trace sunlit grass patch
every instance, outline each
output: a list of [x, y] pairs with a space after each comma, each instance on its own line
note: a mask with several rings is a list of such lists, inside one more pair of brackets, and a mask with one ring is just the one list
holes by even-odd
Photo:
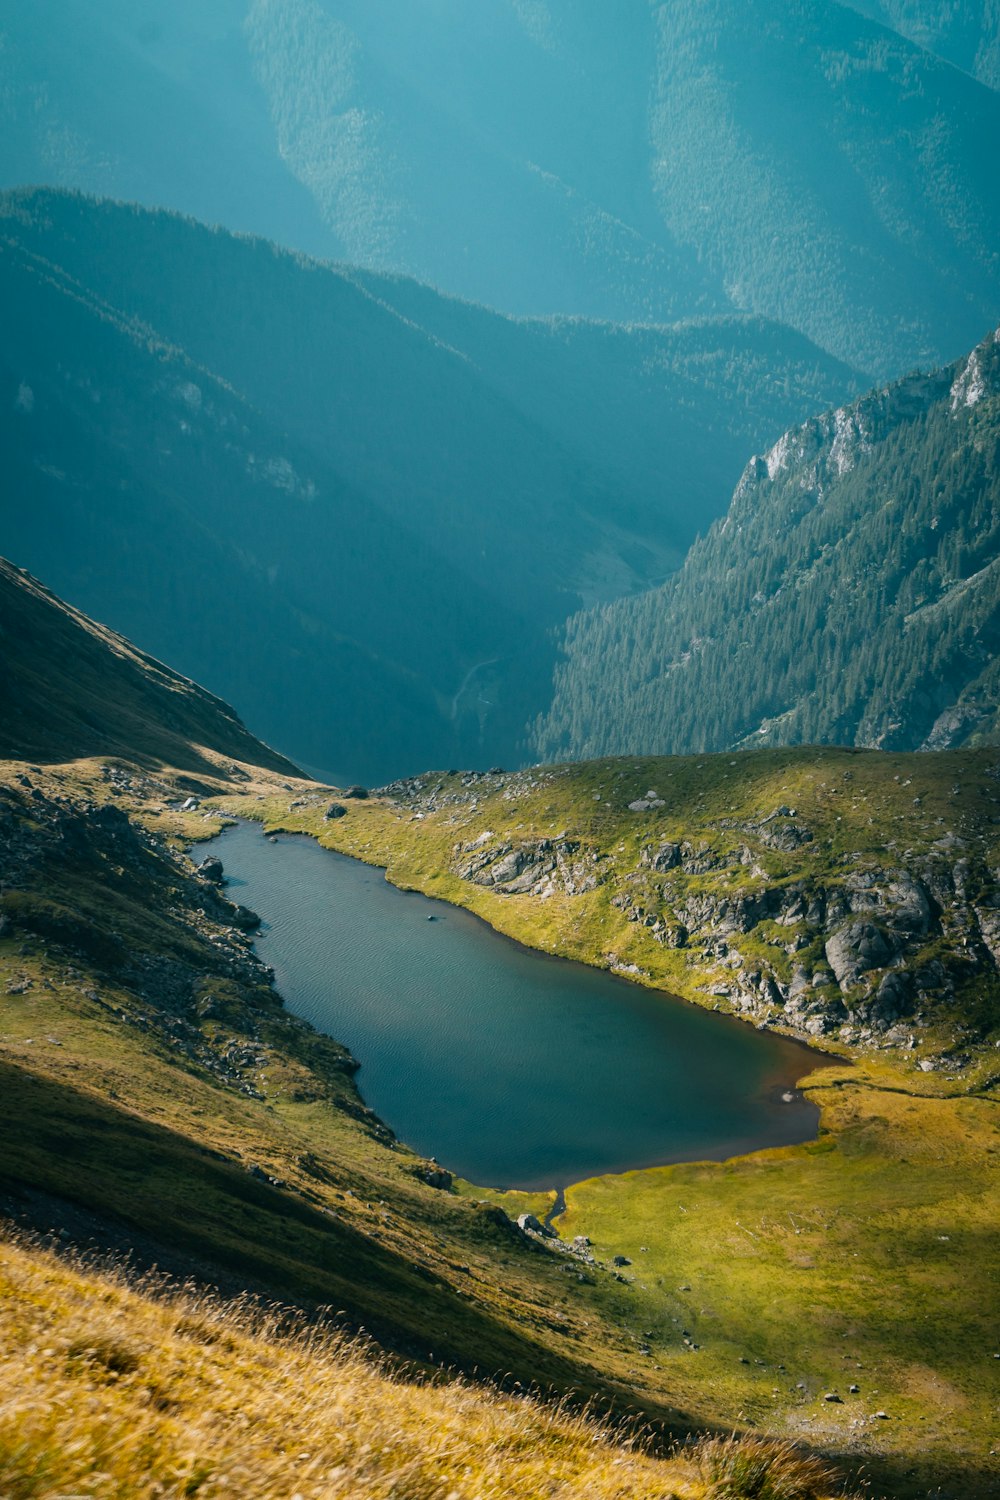
[[[584, 1413], [456, 1380], [426, 1381], [391, 1372], [366, 1344], [244, 1299], [231, 1302], [155, 1280], [130, 1284], [121, 1272], [65, 1260], [34, 1244], [0, 1241], [0, 1492], [6, 1500], [63, 1500], [81, 1494], [96, 1500], [173, 1500], [190, 1496], [268, 1500], [299, 1495], [305, 1500], [442, 1500], [578, 1500], [666, 1500], [670, 1496], [759, 1496], [761, 1500], [817, 1500], [833, 1492], [832, 1470], [780, 1445], [754, 1446], [741, 1469], [738, 1444], [689, 1446], [673, 1457], [656, 1458], [642, 1437], [619, 1434]], [[731, 1473], [773, 1474], [772, 1488], [718, 1489], [722, 1461]]]

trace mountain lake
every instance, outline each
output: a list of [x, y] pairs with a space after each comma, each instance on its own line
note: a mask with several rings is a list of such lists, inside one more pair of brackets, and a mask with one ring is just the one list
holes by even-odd
[[348, 1047], [361, 1064], [357, 1082], [364, 1100], [407, 1145], [474, 1183], [487, 1187], [553, 1188], [598, 1175], [678, 1161], [716, 1159], [814, 1138], [819, 1110], [795, 1089], [795, 1081], [823, 1062], [823, 1055], [800, 1043], [593, 968], [526, 949], [460, 908], [392, 887], [382, 870], [324, 849], [303, 835], [263, 836], [260, 825], [243, 821], [193, 851], [196, 861], [215, 855], [224, 863], [228, 896], [258, 912], [264, 921], [254, 940], [257, 952], [275, 970], [275, 981], [288, 1010]]

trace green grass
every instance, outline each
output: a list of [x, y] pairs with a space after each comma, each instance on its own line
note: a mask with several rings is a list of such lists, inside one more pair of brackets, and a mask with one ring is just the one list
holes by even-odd
[[[22, 910], [0, 941], [0, 1035], [5, 1152], [0, 1174], [9, 1201], [136, 1246], [139, 1255], [306, 1305], [330, 1303], [403, 1354], [596, 1396], [663, 1422], [669, 1431], [750, 1429], [801, 1440], [869, 1467], [884, 1493], [915, 1497], [948, 1480], [979, 1496], [991, 1493], [989, 1441], [1000, 1361], [994, 1361], [997, 1105], [985, 1090], [987, 1049], [962, 1077], [916, 1072], [905, 1056], [870, 1051], [849, 1067], [838, 1055], [812, 1081], [826, 1132], [816, 1142], [719, 1164], [691, 1164], [581, 1183], [569, 1190], [560, 1233], [589, 1235], [599, 1263], [584, 1283], [560, 1270], [561, 1257], [504, 1231], [481, 1204], [502, 1201], [510, 1214], [548, 1209], [546, 1195], [494, 1195], [465, 1182], [445, 1194], [416, 1181], [417, 1159], [362, 1111], [339, 1049], [284, 1014], [269, 991], [220, 970], [210, 924], [191, 913], [177, 865], [147, 849], [120, 870], [98, 841], [68, 865], [41, 861], [20, 899], [65, 907], [78, 925], [46, 933]], [[415, 819], [420, 803], [350, 802], [347, 818], [322, 822], [329, 795], [298, 782], [290, 795], [274, 777], [193, 815], [137, 789], [121, 800], [170, 843], [214, 830], [222, 807], [309, 832], [380, 864], [399, 882], [460, 902], [529, 944], [605, 964], [611, 951], [643, 963], [647, 979], [696, 996], [702, 973], [688, 956], [654, 945], [609, 902], [617, 880], [636, 867], [643, 844], [678, 837], [724, 842], [712, 820], [736, 802], [747, 819], [792, 799], [823, 836], [820, 807], [834, 769], [872, 767], [844, 848], [877, 850], [888, 829], [865, 820], [874, 801], [906, 847], [917, 846], [921, 826], [903, 822], [898, 775], [924, 776], [925, 798], [947, 797], [958, 773], [965, 791], [950, 820], [988, 858], [993, 834], [975, 812], [992, 795], [991, 758], [865, 758], [818, 751], [748, 757], [741, 764], [613, 763], [467, 786], [445, 777], [437, 811]], [[461, 880], [450, 868], [454, 848], [485, 830], [524, 837], [565, 832], [606, 854], [611, 879], [583, 897], [503, 897]], [[246, 1074], [263, 1098], [249, 1097], [209, 1076], [128, 984], [117, 950], [81, 942], [81, 925], [135, 953], [166, 956], [198, 977], [185, 1013], [208, 1049], [250, 1036], [266, 1050], [266, 1066]], [[48, 794], [103, 800], [110, 793], [99, 762], [31, 773]], [[676, 795], [651, 819], [622, 811], [637, 792], [677, 781]], [[807, 847], [803, 857], [824, 880], [837, 869], [829, 849]], [[787, 857], [766, 852], [773, 879], [792, 879]], [[716, 799], [708, 812], [691, 813], [702, 785]], [[286, 1186], [257, 1181], [246, 1168], [257, 1165]], [[632, 1261], [616, 1280], [609, 1261], [618, 1253]]]

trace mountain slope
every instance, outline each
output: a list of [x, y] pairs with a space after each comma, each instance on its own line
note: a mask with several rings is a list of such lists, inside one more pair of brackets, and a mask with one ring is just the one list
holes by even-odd
[[882, 377], [953, 357], [997, 320], [1000, 306], [996, 245], [1000, 236], [994, 165], [1000, 145], [1000, 96], [888, 30], [871, 23], [846, 6], [805, 0], [699, 0], [657, 7], [659, 35], [657, 96], [652, 118], [655, 193], [666, 224], [683, 243], [697, 247], [737, 304], [793, 324], [830, 349]]
[[3, 19], [0, 185], [48, 183], [170, 208], [268, 237], [306, 252], [410, 272], [471, 297], [523, 313], [572, 312], [601, 317], [658, 319], [726, 308], [726, 298], [689, 252], [674, 246], [645, 203], [636, 208], [620, 190], [622, 150], [633, 150], [632, 174], [642, 183], [644, 111], [650, 65], [646, 6], [634, 3], [617, 21], [618, 45], [603, 46], [605, 28], [586, 19], [565, 51], [548, 48], [527, 16], [499, 0], [475, 8], [348, 4], [314, 0], [226, 0], [211, 7], [150, 0], [140, 14], [123, 0], [94, 7], [81, 0], [45, 0]]
[[913, 376], [790, 432], [765, 457], [750, 462], [726, 518], [692, 549], [683, 569], [660, 590], [576, 618], [569, 627], [553, 708], [538, 727], [537, 746], [546, 754], [580, 754], [665, 748], [681, 751], [824, 741], [901, 748], [936, 748], [996, 737], [998, 622], [1000, 618], [1000, 338], [992, 334], [966, 358], [929, 376]]
[[874, 376], [891, 378], [917, 363], [949, 360], [1000, 316], [996, 198], [991, 167], [1000, 146], [1000, 100], [993, 91], [916, 43], [932, 39], [948, 57], [992, 76], [996, 21], [991, 9], [943, 7], [924, 23], [927, 7], [870, 1], [863, 8], [805, 0], [624, 0], [612, 10], [591, 0], [483, 1], [442, 0], [227, 0], [210, 8], [148, 0], [140, 15], [125, 1], [44, 0], [6, 16], [0, 58], [0, 184], [51, 183], [176, 208], [321, 255], [409, 275], [509, 312], [659, 322], [738, 311], [778, 318]]
[[217, 767], [205, 762], [197, 746], [282, 774], [300, 776], [295, 767], [250, 735], [228, 706], [59, 600], [28, 575], [0, 557], [0, 692], [5, 706], [0, 731], [0, 760], [62, 760], [86, 756], [123, 754], [217, 774]]
[[[0, 1214], [42, 1234], [54, 1251], [86, 1246], [87, 1266], [2, 1239], [3, 1351], [19, 1378], [2, 1389], [0, 1476], [20, 1494], [82, 1488], [115, 1500], [169, 1474], [205, 1495], [317, 1479], [335, 1496], [417, 1477], [429, 1496], [447, 1482], [463, 1500], [536, 1492], [556, 1477], [589, 1493], [674, 1489], [707, 1500], [731, 1469], [775, 1461], [770, 1437], [838, 1454], [875, 1495], [912, 1500], [944, 1484], [985, 1497], [998, 1493], [989, 1449], [996, 1380], [990, 1323], [995, 1255], [995, 998], [983, 942], [997, 895], [981, 874], [997, 865], [989, 814], [997, 757], [981, 751], [917, 757], [783, 750], [705, 762], [616, 762], [503, 774], [427, 775], [353, 803], [348, 818], [325, 820], [331, 790], [255, 764], [230, 760], [231, 714], [183, 684], [202, 748], [199, 807], [181, 806], [193, 778], [170, 764], [177, 725], [148, 754], [78, 759], [59, 717], [64, 686], [56, 659], [107, 656], [98, 678], [121, 692], [85, 692], [93, 720], [79, 731], [113, 744], [122, 716], [155, 726], [166, 672], [81, 620], [13, 572], [34, 629], [4, 639], [17, 684], [48, 674], [54, 689], [37, 763], [0, 762], [0, 1122]], [[220, 804], [386, 862], [395, 879], [463, 903], [531, 944], [608, 963], [607, 944], [625, 961], [697, 988], [716, 967], [740, 994], [734, 943], [785, 982], [786, 943], [856, 907], [897, 936], [903, 966], [921, 985], [897, 1026], [871, 1004], [872, 969], [838, 995], [828, 976], [799, 1013], [834, 1023], [826, 1044], [854, 1054], [802, 1081], [822, 1111], [822, 1135], [797, 1147], [574, 1184], [565, 1194], [497, 1194], [452, 1180], [394, 1139], [358, 1098], [350, 1055], [285, 1011], [245, 932], [254, 920], [178, 847], [217, 830]], [[706, 1428], [752, 1436], [754, 1445], [686, 1446], [669, 1468], [641, 1452], [608, 1450], [591, 1429], [584, 1454], [577, 1424], [467, 1384], [448, 1388], [441, 1363], [638, 1412], [658, 1440]], [[531, 866], [555, 820], [603, 861], [593, 889], [508, 891], [470, 878], [494, 862], [483, 820]], [[313, 1326], [300, 1344], [289, 1305], [349, 1333], [361, 1322], [391, 1359], [391, 1385], [331, 1354]], [[638, 906], [688, 896], [707, 921], [685, 950], [660, 941]], [[97, 1250], [158, 1271], [130, 1291], [92, 1268]], [[793, 840], [775, 801], [794, 790], [814, 840]], [[883, 878], [900, 865], [932, 885], [940, 910]], [[559, 1238], [519, 1231], [507, 1215], [555, 1212]], [[791, 910], [795, 884], [812, 879], [825, 896], [820, 912]], [[790, 924], [762, 919], [751, 892], [784, 900]], [[679, 864], [642, 858], [663, 849], [657, 831], [679, 836]], [[324, 1395], [332, 1379], [350, 1422], [331, 1425]], [[456, 823], [487, 865], [464, 870]], [[225, 1308], [192, 1292], [192, 1281], [238, 1297]], [[651, 781], [665, 789], [657, 807], [629, 808]], [[846, 1003], [865, 1032], [835, 1036]], [[280, 1313], [258, 1318], [253, 1296], [281, 1299]], [[905, 835], [906, 853], [887, 848], [884, 819]], [[250, 1390], [261, 1420], [236, 1424]], [[901, 783], [904, 768], [923, 795], [921, 810]], [[815, 929], [799, 959], [818, 957]], [[179, 1303], [163, 1276], [186, 1283]], [[259, 1371], [279, 1372], [264, 1396]], [[757, 856], [744, 865], [736, 836]]]
[[[545, 704], [554, 651], [548, 633], [582, 602], [611, 598], [662, 578], [735, 480], [747, 446], [857, 386], [856, 376], [786, 330], [735, 321], [667, 331], [518, 323], [404, 284], [371, 282], [170, 216], [41, 191], [2, 200], [6, 394], [0, 412], [15, 502], [3, 519], [6, 551], [48, 577], [65, 595], [236, 702], [255, 726], [306, 762], [370, 781], [422, 764], [515, 756], [525, 722]], [[632, 395], [651, 443], [637, 460]]]
[[[358, 1064], [343, 1047], [287, 1013], [248, 937], [260, 919], [232, 901], [220, 872], [200, 871], [182, 849], [222, 826], [203, 799], [226, 789], [291, 796], [312, 808], [331, 796], [242, 731], [230, 709], [60, 603], [17, 570], [3, 570], [5, 723], [29, 725], [33, 760], [0, 760], [0, 1112], [6, 1150], [0, 1168], [0, 1215], [41, 1231], [61, 1225], [59, 1240], [102, 1247], [147, 1268], [297, 1305], [307, 1313], [333, 1308], [346, 1332], [364, 1327], [398, 1357], [477, 1370], [625, 1402], [613, 1325], [587, 1286], [579, 1291], [567, 1341], [552, 1340], [549, 1310], [566, 1299], [561, 1263], [519, 1232], [501, 1206], [545, 1212], [552, 1195], [471, 1196], [428, 1184], [429, 1164], [396, 1140], [363, 1103], [353, 1080]], [[664, 1406], [664, 1393], [647, 1387], [649, 1413]], [[48, 714], [37, 713], [39, 681], [48, 686]], [[2, 1481], [11, 1449], [0, 1444]]]

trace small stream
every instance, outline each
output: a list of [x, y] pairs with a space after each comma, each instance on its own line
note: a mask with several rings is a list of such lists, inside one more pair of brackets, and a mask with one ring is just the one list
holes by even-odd
[[820, 1054], [798, 1043], [591, 968], [524, 949], [463, 910], [391, 887], [382, 871], [329, 851], [305, 836], [264, 837], [258, 824], [241, 823], [198, 849], [198, 860], [216, 854], [224, 862], [230, 895], [263, 917], [256, 950], [275, 970], [277, 986], [289, 1010], [349, 1047], [362, 1064], [357, 1081], [365, 1101], [409, 1146], [484, 1187], [556, 1188], [595, 1175], [684, 1160], [715, 1159], [816, 1136], [818, 1109], [794, 1089], [794, 1081], [819, 1063]]

